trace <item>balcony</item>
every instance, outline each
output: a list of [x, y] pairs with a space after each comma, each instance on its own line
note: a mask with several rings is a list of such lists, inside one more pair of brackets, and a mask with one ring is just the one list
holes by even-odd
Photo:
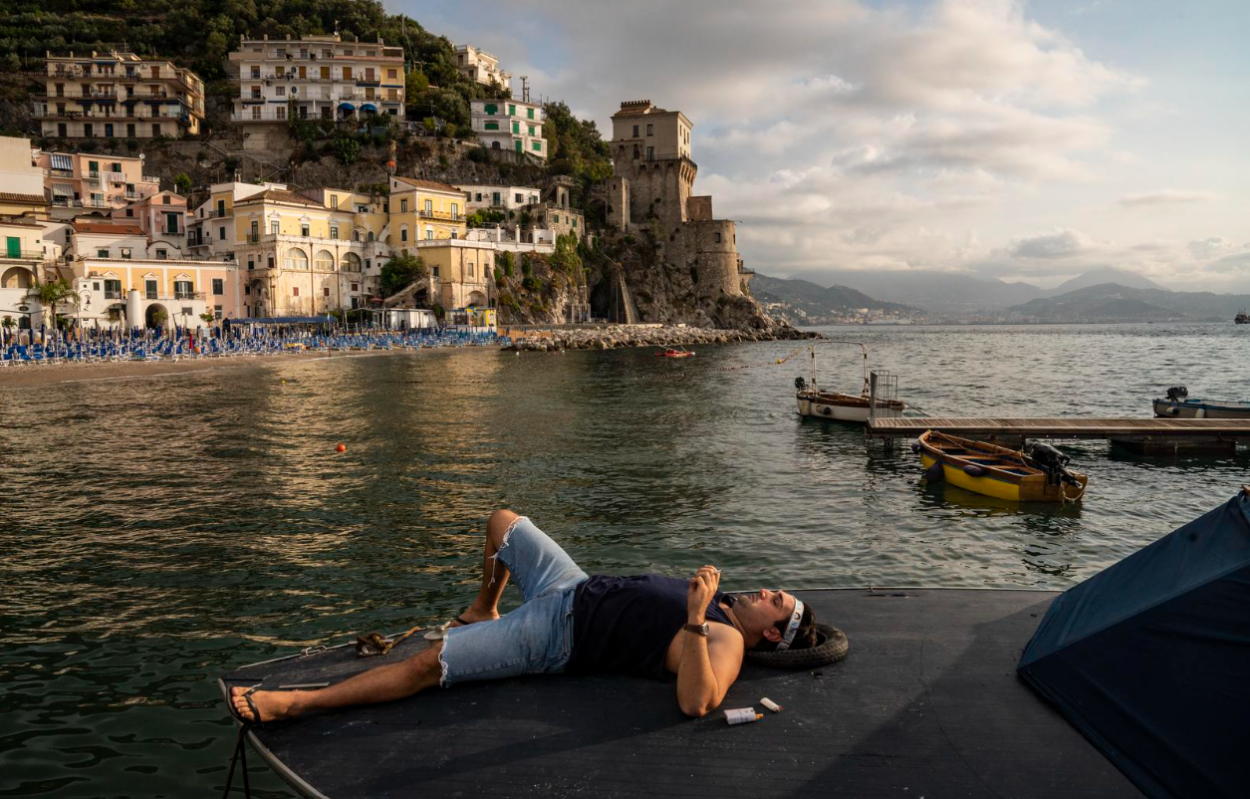
[[[187, 291], [176, 291], [173, 297], [176, 300], [204, 300], [206, 296], [205, 292]], [[162, 299], [169, 299], [168, 296]]]
[[23, 250], [14, 252], [9, 250], [0, 248], [0, 260], [10, 260], [41, 261], [45, 258], [42, 251], [34, 250]]
[[118, 289], [104, 289], [104, 298], [107, 300], [119, 300], [123, 299], [123, 293]]
[[435, 220], [439, 221], [456, 222], [464, 221], [465, 217], [463, 214], [455, 214], [432, 210], [420, 209], [417, 214], [422, 218]]
[[142, 182], [146, 182], [159, 183], [161, 177], [152, 175], [142, 175]]

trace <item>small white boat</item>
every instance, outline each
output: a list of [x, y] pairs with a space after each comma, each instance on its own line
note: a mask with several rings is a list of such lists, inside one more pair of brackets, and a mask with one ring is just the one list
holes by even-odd
[[1195, 418], [1250, 419], [1250, 402], [1240, 401], [1219, 401], [1189, 398], [1186, 386], [1177, 386], [1168, 389], [1166, 399], [1154, 399], [1153, 406], [1155, 416], [1167, 418]]
[[[809, 347], [812, 361], [811, 383], [801, 376], [795, 379], [796, 397], [800, 416], [863, 424], [870, 418], [872, 399], [872, 383], [866, 346], [859, 342], [829, 342], [837, 344], [852, 344], [861, 347], [863, 358], [864, 380], [861, 395], [854, 395], [820, 389], [816, 381], [815, 347]], [[875, 400], [875, 418], [899, 418], [908, 405], [897, 398], [897, 377], [887, 372], [878, 372]]]

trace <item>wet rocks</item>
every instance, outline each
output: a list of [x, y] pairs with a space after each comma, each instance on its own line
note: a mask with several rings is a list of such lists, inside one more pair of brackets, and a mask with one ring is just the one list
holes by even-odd
[[594, 327], [512, 330], [511, 344], [504, 349], [516, 351], [545, 351], [567, 349], [594, 349], [601, 350], [631, 347], [683, 347], [753, 341], [790, 340], [820, 338], [820, 334], [796, 329], [787, 325], [776, 325], [767, 330], [729, 330], [662, 325], [606, 325]]

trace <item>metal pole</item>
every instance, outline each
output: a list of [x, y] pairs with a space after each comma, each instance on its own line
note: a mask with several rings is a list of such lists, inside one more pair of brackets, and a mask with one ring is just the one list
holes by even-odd
[[869, 410], [869, 428], [870, 432], [875, 422], [876, 404], [877, 374], [873, 371], [870, 375]]

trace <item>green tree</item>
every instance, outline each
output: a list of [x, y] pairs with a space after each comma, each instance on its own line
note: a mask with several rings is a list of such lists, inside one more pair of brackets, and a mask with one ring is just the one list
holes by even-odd
[[572, 276], [576, 274], [582, 268], [582, 259], [578, 253], [577, 238], [575, 234], [570, 233], [556, 237], [555, 249], [550, 262], [553, 268]]
[[498, 263], [502, 268], [504, 275], [509, 277], [513, 275], [514, 257], [511, 251], [503, 251], [498, 258]]
[[408, 287], [412, 283], [426, 277], [430, 274], [429, 269], [421, 258], [417, 256], [398, 254], [392, 256], [382, 267], [380, 280], [382, 297], [389, 297]]
[[37, 301], [45, 312], [50, 314], [49, 325], [55, 327], [57, 306], [65, 303], [77, 305], [79, 301], [79, 296], [68, 281], [64, 279], [60, 279], [50, 282], [36, 282], [28, 291], [28, 296]]
[[186, 194], [190, 189], [192, 185], [192, 181], [190, 177], [187, 173], [183, 172], [176, 175], [173, 180], [176, 190], [181, 194]]
[[335, 137], [331, 144], [332, 151], [339, 161], [345, 165], [350, 165], [354, 163], [359, 159], [362, 149], [360, 143], [354, 139], [344, 135], [340, 135]]

